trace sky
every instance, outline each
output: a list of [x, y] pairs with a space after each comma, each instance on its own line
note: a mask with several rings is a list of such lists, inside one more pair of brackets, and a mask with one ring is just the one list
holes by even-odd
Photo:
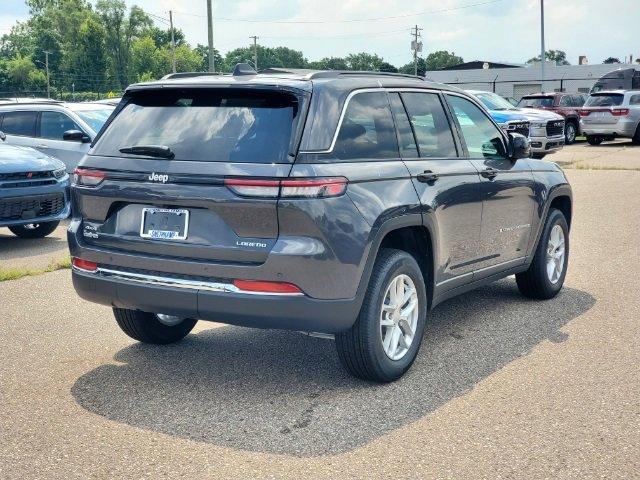
[[[423, 55], [436, 50], [453, 51], [467, 61], [474, 60], [521, 63], [540, 53], [540, 0], [234, 0], [213, 0], [214, 18], [214, 46], [224, 54], [231, 49], [249, 45], [251, 35], [257, 35], [262, 46], [285, 46], [299, 50], [310, 60], [364, 51], [378, 54], [390, 63], [399, 66], [411, 61], [410, 30], [416, 24], [422, 28]], [[586, 55], [591, 64], [600, 63], [610, 55], [622, 59], [630, 54], [640, 59], [640, 0], [545, 0], [546, 49], [564, 50], [570, 63], [577, 64], [579, 55]], [[190, 45], [207, 44], [206, 0], [126, 0], [127, 5], [137, 4], [148, 12], [161, 17], [168, 17], [168, 11], [173, 10], [175, 27], [183, 30]], [[23, 0], [0, 0], [0, 34], [7, 32], [15, 22], [28, 19], [28, 10]]]

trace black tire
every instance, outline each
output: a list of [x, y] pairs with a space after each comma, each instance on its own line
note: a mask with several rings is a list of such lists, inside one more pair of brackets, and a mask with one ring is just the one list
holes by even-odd
[[[401, 377], [410, 367], [418, 354], [426, 322], [427, 304], [425, 284], [422, 272], [414, 257], [404, 251], [392, 249], [381, 249], [376, 259], [360, 313], [354, 325], [349, 330], [335, 334], [335, 341], [339, 359], [346, 370], [353, 375], [362, 379], [378, 382], [391, 382]], [[382, 306], [387, 289], [393, 279], [402, 274], [407, 275], [415, 285], [418, 303], [418, 315], [413, 340], [403, 357], [393, 361], [385, 352], [383, 347], [380, 320]]]
[[179, 341], [189, 334], [197, 322], [197, 319], [185, 319], [179, 324], [170, 326], [160, 322], [155, 314], [134, 310], [118, 308], [113, 308], [114, 315], [117, 322], [122, 331], [130, 337], [143, 343], [156, 344], [169, 344]]
[[578, 129], [576, 124], [572, 121], [568, 122], [567, 123], [565, 129], [565, 144], [568, 145], [575, 143], [575, 140], [578, 133]]
[[604, 138], [600, 136], [588, 135], [586, 136], [587, 142], [591, 145], [599, 145], [603, 142]]
[[11, 232], [20, 237], [30, 239], [43, 238], [52, 233], [58, 226], [60, 222], [58, 221], [53, 221], [51, 222], [47, 222], [24, 225], [16, 225], [8, 227]]
[[[551, 208], [546, 221], [532, 262], [527, 271], [520, 273], [516, 275], [516, 282], [521, 293], [525, 296], [536, 299], [550, 299], [556, 296], [561, 289], [563, 285], [567, 270], [570, 250], [569, 247], [569, 231], [567, 222], [563, 213], [559, 210]], [[559, 225], [563, 231], [564, 237], [564, 262], [561, 273], [557, 281], [554, 284], [549, 278], [547, 271], [547, 249], [549, 245], [549, 238], [552, 230], [555, 225]]]
[[635, 133], [632, 139], [632, 144], [635, 145], [640, 145], [640, 124], [639, 124], [636, 129]]

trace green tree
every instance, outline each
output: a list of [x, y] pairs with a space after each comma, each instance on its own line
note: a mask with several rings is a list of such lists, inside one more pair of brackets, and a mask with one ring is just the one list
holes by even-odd
[[320, 60], [311, 62], [308, 63], [308, 67], [312, 69], [325, 70], [347, 70], [348, 68], [347, 62], [344, 58], [336, 57], [326, 57]]
[[615, 57], [608, 57], [607, 59], [603, 60], [602, 64], [617, 64], [621, 63], [619, 59]]
[[[163, 30], [155, 26], [152, 26], [144, 32], [144, 37], [151, 37], [157, 47], [167, 46], [171, 46], [171, 33], [170, 29]], [[184, 33], [179, 29], [174, 28], [174, 39], [176, 46], [185, 44], [186, 42]]]
[[[417, 58], [417, 74], [424, 77], [427, 70], [427, 66], [426, 62], [424, 58]], [[399, 72], [401, 73], [413, 75], [415, 72], [414, 62], [409, 62], [411, 63], [406, 64], [399, 68]]]
[[[209, 65], [209, 51], [208, 46], [198, 44], [194, 50], [199, 56], [201, 60], [200, 66], [197, 71], [208, 71]], [[220, 72], [224, 72], [228, 71], [228, 69], [223, 58], [220, 54], [218, 50], [214, 48], [214, 64], [216, 71]]]
[[463, 63], [464, 61], [462, 57], [455, 55], [455, 53], [442, 50], [433, 52], [428, 55], [425, 60], [426, 66], [427, 71], [433, 70], [437, 70], [456, 65]]
[[364, 52], [353, 54], [347, 55], [346, 59], [347, 66], [349, 70], [366, 71], [379, 71], [380, 65], [384, 62], [382, 58], [375, 54], [371, 54]]
[[[566, 59], [566, 52], [559, 50], [546, 50], [545, 53], [545, 59], [548, 61], [552, 61], [556, 63], [556, 65], [571, 65]], [[525, 63], [530, 64], [537, 62], [540, 62], [540, 55], [537, 56], [530, 59]]]
[[6, 62], [6, 74], [10, 84], [10, 88], [19, 91], [42, 90], [46, 87], [46, 77], [44, 73], [37, 69], [36, 65], [32, 62], [30, 58], [19, 55], [13, 59]]
[[382, 72], [398, 73], [398, 68], [387, 62], [382, 62], [379, 67], [379, 71]]

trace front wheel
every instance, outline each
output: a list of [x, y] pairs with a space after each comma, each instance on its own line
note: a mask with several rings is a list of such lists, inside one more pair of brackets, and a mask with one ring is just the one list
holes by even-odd
[[427, 305], [425, 283], [421, 270], [414, 257], [404, 251], [392, 249], [382, 249], [376, 260], [360, 313], [354, 325], [348, 331], [335, 334], [338, 356], [345, 369], [355, 376], [367, 380], [378, 382], [390, 382], [399, 378], [409, 369], [418, 354], [425, 326]]
[[570, 145], [574, 143], [577, 135], [577, 129], [575, 124], [571, 122], [570, 122], [566, 124], [565, 131], [565, 143], [566, 145]]
[[115, 319], [122, 331], [130, 337], [143, 343], [158, 344], [167, 344], [176, 342], [182, 339], [189, 334], [197, 322], [196, 319], [183, 318], [164, 314], [156, 314], [134, 310], [119, 308], [113, 308]]
[[604, 140], [603, 137], [599, 136], [592, 135], [588, 135], [586, 136], [587, 142], [591, 145], [600, 145], [603, 141]]
[[16, 235], [22, 238], [34, 239], [37, 238], [43, 238], [52, 233], [58, 226], [60, 221], [50, 221], [52, 222], [34, 223], [30, 224], [9, 226], [9, 230]]
[[567, 271], [569, 252], [569, 230], [565, 215], [559, 210], [551, 208], [532, 262], [527, 271], [517, 274], [516, 281], [520, 292], [527, 297], [538, 299], [549, 299], [555, 297], [562, 288]]

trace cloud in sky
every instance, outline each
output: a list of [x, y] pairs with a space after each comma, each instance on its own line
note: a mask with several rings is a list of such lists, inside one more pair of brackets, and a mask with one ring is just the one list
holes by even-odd
[[[423, 28], [424, 53], [442, 49], [453, 51], [467, 60], [485, 60], [523, 62], [539, 53], [539, 0], [503, 0], [489, 3], [485, 0], [426, 0], [410, 2], [403, 0], [214, 0], [214, 43], [223, 53], [236, 47], [250, 45], [249, 35], [258, 35], [260, 44], [271, 46], [283, 45], [300, 50], [311, 60], [327, 56], [339, 56], [362, 51], [376, 53], [391, 63], [400, 65], [410, 61], [410, 29], [415, 23]], [[546, 48], [565, 50], [570, 63], [576, 63], [579, 55], [586, 54], [592, 63], [597, 63], [610, 56], [623, 57], [630, 54], [640, 58], [640, 0], [545, 0], [546, 34]], [[137, 4], [153, 14], [165, 16], [172, 8], [176, 26], [184, 31], [190, 44], [207, 43], [206, 0], [126, 0], [128, 5]], [[0, 31], [4, 32], [13, 20], [23, 20], [28, 11], [21, 0], [2, 0], [0, 8]], [[325, 23], [267, 23], [254, 20], [313, 22]], [[358, 20], [390, 16], [399, 17], [373, 21]], [[455, 8], [472, 4], [478, 4], [461, 10]], [[434, 12], [413, 16], [408, 15], [417, 12]]]

